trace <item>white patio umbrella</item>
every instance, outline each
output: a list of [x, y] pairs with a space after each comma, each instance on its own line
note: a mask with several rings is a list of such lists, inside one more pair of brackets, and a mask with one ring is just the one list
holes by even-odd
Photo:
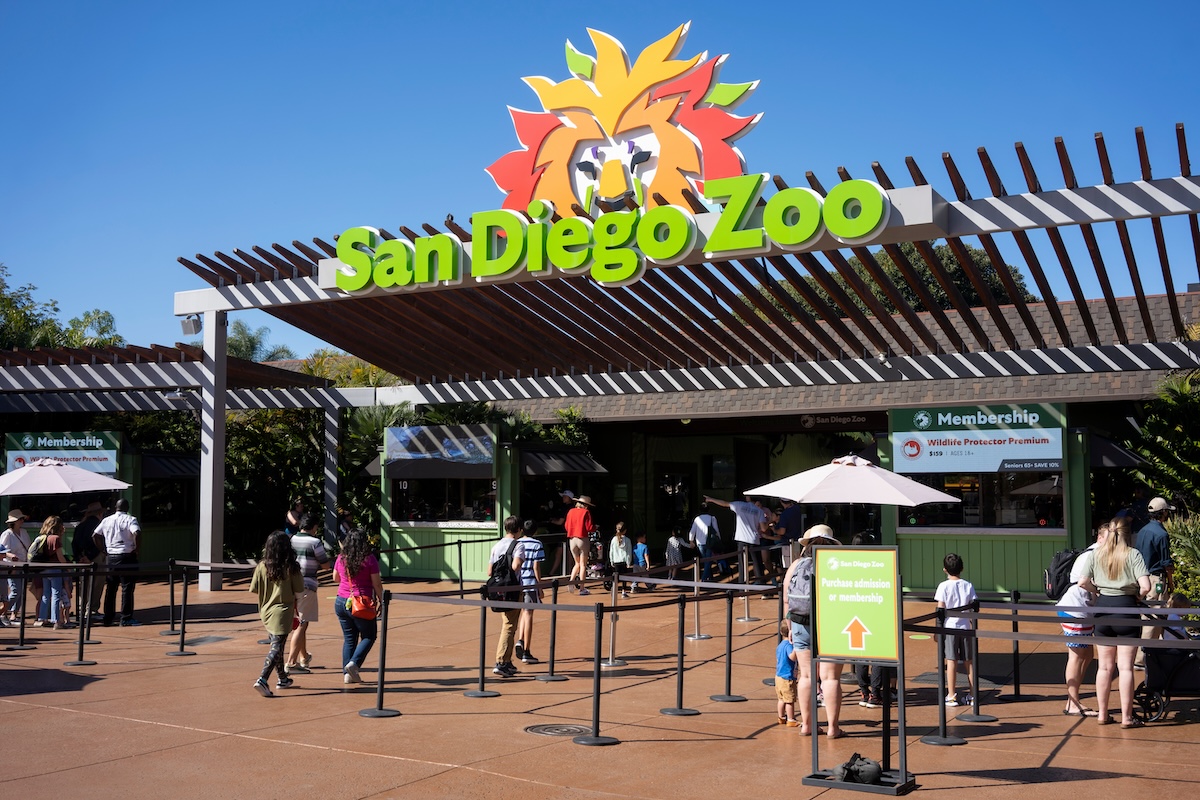
[[885, 469], [857, 456], [850, 455], [835, 459], [829, 464], [807, 470], [746, 491], [745, 495], [781, 497], [799, 503], [858, 503], [884, 505], [913, 506], [929, 503], [959, 503], [960, 499]]
[[69, 465], [59, 460], [44, 458], [0, 476], [0, 495], [53, 495], [92, 491], [118, 490], [128, 488], [131, 484], [104, 475]]

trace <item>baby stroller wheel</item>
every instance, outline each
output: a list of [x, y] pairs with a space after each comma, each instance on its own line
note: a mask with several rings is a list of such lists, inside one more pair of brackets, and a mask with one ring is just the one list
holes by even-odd
[[603, 585], [605, 590], [607, 591], [611, 590], [612, 586], [612, 582], [610, 581], [604, 581]]
[[1141, 717], [1146, 721], [1152, 722], [1162, 719], [1165, 715], [1167, 705], [1169, 701], [1161, 692], [1148, 690], [1144, 680], [1135, 690], [1135, 702], [1139, 708]]

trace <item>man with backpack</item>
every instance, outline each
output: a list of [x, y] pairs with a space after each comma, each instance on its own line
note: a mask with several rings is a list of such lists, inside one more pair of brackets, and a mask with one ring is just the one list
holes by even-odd
[[[522, 519], [511, 515], [504, 522], [504, 536], [493, 547], [490, 554], [488, 572], [489, 598], [497, 600], [520, 601], [520, 584], [517, 575], [518, 564], [514, 564], [514, 552], [517, 546], [517, 538], [522, 530]], [[512, 663], [515, 646], [515, 636], [521, 612], [521, 608], [495, 608], [504, 616], [496, 650], [496, 662], [492, 671], [494, 675], [506, 678], [516, 676], [519, 672]], [[511, 586], [511, 592], [505, 589]]]

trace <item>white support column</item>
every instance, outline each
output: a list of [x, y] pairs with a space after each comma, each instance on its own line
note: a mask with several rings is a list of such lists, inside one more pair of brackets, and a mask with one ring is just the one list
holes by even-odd
[[[199, 518], [199, 549], [198, 560], [202, 562], [222, 562], [224, 542], [224, 485], [226, 448], [225, 401], [227, 378], [226, 340], [227, 336], [227, 313], [222, 311], [205, 311], [203, 317], [203, 375], [201, 379], [201, 440]], [[199, 576], [199, 588], [203, 591], [216, 591], [222, 589], [222, 573], [202, 571]]]
[[332, 405], [327, 405], [323, 408], [324, 414], [324, 491], [325, 521], [324, 530], [336, 540], [337, 532], [336, 508], [339, 488], [338, 471], [338, 456], [340, 440], [340, 409]]

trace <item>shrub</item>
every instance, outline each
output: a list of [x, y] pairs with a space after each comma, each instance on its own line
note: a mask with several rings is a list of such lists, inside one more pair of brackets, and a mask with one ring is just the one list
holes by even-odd
[[1178, 516], [1167, 521], [1166, 526], [1169, 535], [1172, 558], [1175, 564], [1175, 591], [1183, 593], [1195, 603], [1200, 602], [1200, 516]]

